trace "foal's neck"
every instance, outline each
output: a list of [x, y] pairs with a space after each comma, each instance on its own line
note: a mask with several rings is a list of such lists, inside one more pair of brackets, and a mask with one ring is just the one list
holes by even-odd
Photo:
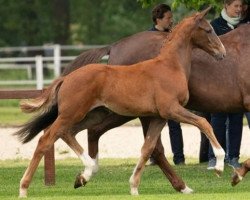
[[173, 67], [180, 68], [180, 70], [185, 71], [186, 76], [189, 77], [191, 65], [191, 56], [192, 50], [194, 46], [191, 39], [193, 30], [194, 29], [189, 26], [186, 24], [182, 23], [176, 26], [176, 27], [170, 35], [161, 49], [158, 58], [167, 63], [169, 59], [174, 60], [175, 62], [175, 66], [171, 66]]

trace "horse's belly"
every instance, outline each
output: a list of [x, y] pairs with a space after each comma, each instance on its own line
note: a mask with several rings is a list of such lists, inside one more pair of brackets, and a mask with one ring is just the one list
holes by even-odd
[[104, 104], [105, 106], [114, 112], [125, 116], [145, 116], [157, 114], [153, 104], [149, 105], [148, 103], [137, 102], [132, 103], [124, 102], [123, 103], [119, 102], [120, 103], [113, 102], [109, 102]]

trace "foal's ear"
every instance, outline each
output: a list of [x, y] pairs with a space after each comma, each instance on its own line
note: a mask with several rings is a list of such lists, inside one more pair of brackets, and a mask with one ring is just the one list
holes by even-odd
[[203, 16], [206, 16], [208, 12], [209, 12], [212, 7], [213, 6], [209, 6], [209, 7], [202, 11], [198, 13], [197, 13], [195, 17], [196, 21], [199, 21], [205, 17]]

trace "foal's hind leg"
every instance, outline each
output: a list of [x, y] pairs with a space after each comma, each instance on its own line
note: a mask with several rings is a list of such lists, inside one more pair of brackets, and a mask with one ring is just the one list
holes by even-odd
[[85, 167], [84, 171], [79, 174], [76, 179], [75, 183], [74, 188], [77, 188], [83, 186], [90, 180], [93, 175], [98, 169], [98, 163], [97, 159], [92, 159], [83, 149], [76, 139], [74, 135], [74, 134], [69, 133], [65, 133], [62, 137], [62, 138], [76, 154], [82, 162]]
[[220, 174], [224, 169], [224, 161], [225, 153], [223, 149], [219, 143], [218, 142], [215, 136], [212, 128], [205, 118], [196, 115], [190, 112], [179, 104], [175, 104], [174, 106], [173, 104], [169, 113], [170, 119], [172, 119], [181, 122], [191, 124], [199, 128], [201, 132], [202, 132], [206, 135], [210, 142], [213, 149], [215, 155], [217, 159], [215, 168], [217, 175], [221, 175]]
[[[149, 130], [146, 137], [143, 145], [141, 151], [141, 156], [137, 164], [129, 181], [130, 183], [131, 194], [134, 195], [138, 195], [138, 188], [140, 181], [141, 175], [145, 166], [146, 163], [152, 153], [154, 149], [161, 132], [166, 122], [164, 119], [158, 118], [152, 118], [149, 128]], [[151, 126], [155, 127], [152, 132]]]
[[[152, 156], [154, 159], [156, 163], [160, 168], [164, 174], [168, 179], [175, 190], [186, 194], [191, 193], [194, 191], [188, 187], [184, 182], [175, 172], [172, 167], [167, 160], [164, 154], [164, 148], [162, 144], [161, 137], [159, 137], [154, 150], [152, 154]], [[154, 126], [150, 126], [151, 117], [142, 117], [141, 119], [140, 117], [141, 124], [142, 122], [144, 138], [146, 138], [149, 126], [152, 132], [154, 132]]]
[[51, 148], [55, 141], [59, 138], [58, 133], [58, 132], [60, 125], [59, 123], [55, 123], [59, 121], [57, 119], [56, 121], [45, 133], [45, 134], [41, 136], [39, 140], [35, 151], [29, 165], [26, 170], [20, 182], [19, 195], [19, 197], [26, 197], [27, 195], [27, 190], [29, 186], [33, 176], [38, 166], [41, 159], [44, 155], [45, 152]]

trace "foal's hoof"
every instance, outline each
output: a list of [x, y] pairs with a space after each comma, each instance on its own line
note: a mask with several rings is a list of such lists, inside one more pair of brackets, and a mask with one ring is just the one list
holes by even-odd
[[19, 191], [19, 198], [27, 198], [27, 189], [24, 189], [20, 188]]
[[134, 187], [132, 187], [130, 193], [132, 196], [138, 196], [139, 194], [138, 189]]
[[186, 194], [192, 194], [194, 191], [186, 185], [185, 184], [185, 188], [180, 191], [181, 193]]
[[74, 186], [75, 189], [81, 187], [81, 186], [85, 186], [87, 182], [83, 176], [79, 173], [76, 177], [75, 183]]
[[216, 168], [215, 166], [215, 172], [216, 176], [220, 178], [223, 172], [224, 171], [220, 168]]
[[231, 179], [231, 184], [232, 186], [236, 186], [243, 178], [243, 177], [239, 175], [239, 173], [235, 170], [234, 169], [234, 173]]

